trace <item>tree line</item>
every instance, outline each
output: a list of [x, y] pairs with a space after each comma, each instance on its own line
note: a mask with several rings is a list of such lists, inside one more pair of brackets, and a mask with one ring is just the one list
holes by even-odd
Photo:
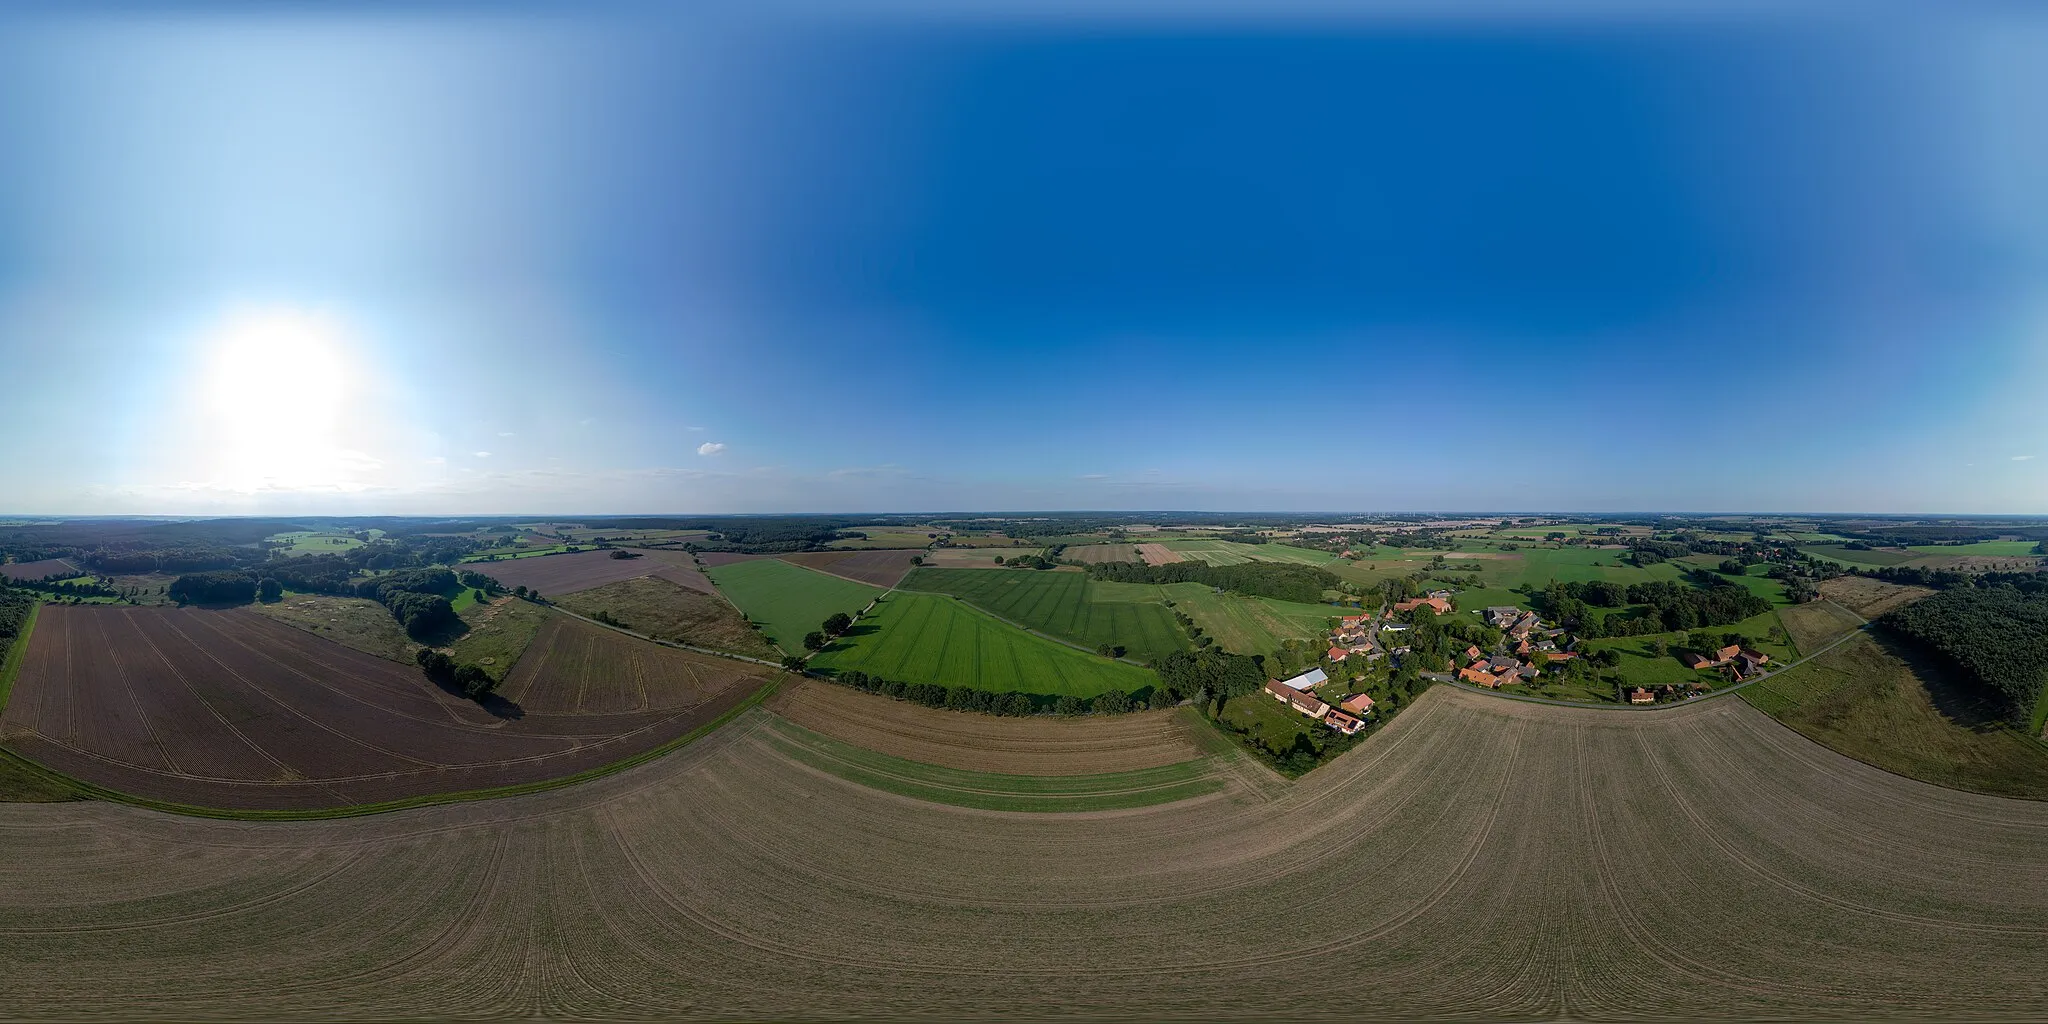
[[[1738, 622], [1771, 610], [1770, 600], [1709, 573], [1698, 573], [1705, 586], [1689, 586], [1671, 581], [1653, 581], [1624, 585], [1610, 581], [1564, 582], [1551, 581], [1540, 598], [1546, 615], [1560, 621], [1576, 622], [1580, 637], [1631, 636], [1684, 631]], [[1648, 606], [1638, 615], [1597, 615], [1591, 608], [1616, 608], [1631, 605]]]
[[1981, 685], [2005, 697], [2016, 714], [2025, 715], [2038, 700], [2048, 676], [2048, 593], [2001, 584], [1984, 587], [1956, 587], [1899, 608], [1879, 618], [1881, 625], [1918, 643]]
[[923, 683], [907, 683], [851, 669], [830, 677], [834, 682], [867, 692], [909, 701], [933, 708], [1018, 717], [1046, 713], [1065, 716], [1088, 714], [1118, 714], [1154, 706], [1164, 706], [1169, 699], [1154, 689], [1149, 702], [1132, 694], [1113, 690], [1089, 699], [1066, 695], [1037, 694], [1014, 691], [999, 693], [971, 687]]

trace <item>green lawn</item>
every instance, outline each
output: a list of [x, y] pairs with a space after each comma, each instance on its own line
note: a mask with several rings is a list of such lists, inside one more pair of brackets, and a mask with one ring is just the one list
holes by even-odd
[[2048, 799], [2048, 744], [2001, 722], [1996, 708], [1937, 665], [1892, 641], [1866, 634], [1852, 639], [1810, 662], [1739, 691], [1744, 699], [1803, 735], [1854, 758], [1895, 773], [1952, 788], [2003, 796]]
[[884, 600], [847, 635], [811, 659], [813, 667], [829, 671], [859, 670], [891, 680], [971, 687], [994, 692], [1016, 691], [1088, 698], [1113, 689], [1134, 692], [1153, 686], [1157, 677], [1147, 670], [1080, 650], [1016, 629], [950, 596], [899, 591]]
[[1093, 648], [1103, 644], [1124, 645], [1128, 657], [1150, 662], [1190, 646], [1183, 632], [1159, 599], [1157, 586], [1097, 582], [1083, 573], [1019, 570], [917, 568], [900, 583], [902, 589], [949, 594], [1013, 622]]
[[825, 619], [835, 613], [856, 614], [884, 592], [879, 588], [814, 571], [779, 559], [759, 558], [711, 568], [708, 573], [716, 586], [751, 620], [761, 625], [769, 640], [790, 654], [802, 655], [802, 637], [820, 627]]
[[1268, 750], [1283, 751], [1291, 749], [1297, 735], [1305, 734], [1318, 738], [1317, 729], [1327, 733], [1327, 728], [1275, 700], [1262, 690], [1228, 699], [1219, 718], [1224, 722], [1248, 730], [1252, 736], [1263, 740]]
[[989, 810], [1040, 812], [1068, 812], [1119, 809], [1168, 803], [1216, 791], [1224, 785], [1209, 758], [1137, 771], [1075, 776], [1016, 776], [951, 769], [881, 754], [834, 740], [773, 716], [764, 735], [775, 748], [797, 761], [864, 786], [931, 802]]
[[493, 679], [503, 680], [525, 651], [550, 613], [545, 607], [518, 598], [504, 597], [490, 604], [474, 604], [461, 615], [469, 630], [449, 644], [448, 649], [457, 662], [480, 665]]

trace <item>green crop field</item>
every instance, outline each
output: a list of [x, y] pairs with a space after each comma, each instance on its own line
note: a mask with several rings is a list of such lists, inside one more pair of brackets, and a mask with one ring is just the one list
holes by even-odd
[[[1947, 556], [2011, 557], [2037, 554], [2037, 542], [2025, 540], [2001, 540], [1997, 541], [1981, 541], [1958, 545], [1914, 545], [1907, 550], [1924, 555]], [[1852, 552], [1852, 554], [1867, 554], [1870, 552]]]
[[831, 671], [859, 670], [893, 680], [970, 687], [996, 692], [1018, 691], [1089, 698], [1109, 690], [1140, 691], [1155, 684], [1156, 677], [1145, 669], [1085, 652], [1007, 625], [951, 596], [899, 591], [881, 602], [852, 632], [812, 659], [812, 666]]
[[272, 549], [276, 555], [287, 557], [342, 552], [361, 546], [363, 542], [353, 537], [336, 533], [316, 531], [295, 531], [275, 534], [266, 539], [271, 542], [285, 545]]
[[1132, 808], [1172, 802], [1222, 789], [1223, 781], [1214, 770], [1213, 759], [1202, 759], [1147, 769], [1104, 774], [1057, 776], [1020, 776], [953, 769], [895, 757], [837, 741], [780, 718], [771, 718], [766, 737], [782, 753], [810, 766], [867, 787], [931, 802], [990, 810], [1041, 812], [1071, 812]]
[[856, 528], [850, 531], [865, 534], [865, 538], [836, 540], [827, 546], [838, 549], [907, 549], [924, 548], [932, 544], [938, 531], [930, 530], [916, 530]]
[[1297, 603], [1268, 598], [1217, 592], [1200, 583], [1181, 583], [1158, 587], [1177, 609], [1195, 619], [1197, 624], [1225, 650], [1243, 654], [1274, 654], [1287, 639], [1320, 640], [1327, 636], [1332, 618], [1356, 611], [1327, 605]]
[[770, 641], [792, 655], [802, 653], [802, 637], [819, 627], [833, 613], [856, 614], [884, 591], [879, 588], [824, 574], [774, 558], [759, 558], [710, 568], [709, 574], [715, 585], [751, 620], [760, 624]]
[[1010, 621], [1090, 647], [1106, 644], [1125, 646], [1127, 656], [1150, 662], [1189, 646], [1184, 633], [1158, 599], [1155, 586], [1100, 583], [1079, 572], [918, 568], [903, 580], [901, 589], [949, 594]]
[[1164, 541], [1165, 546], [1187, 558], [1200, 560], [1212, 565], [1231, 565], [1254, 561], [1267, 561], [1314, 565], [1324, 565], [1338, 560], [1337, 556], [1325, 552], [1279, 544], [1246, 544], [1214, 539], [1180, 539]]
[[[1882, 567], [1901, 564], [1923, 556], [1914, 552], [1876, 549], [1862, 550], [1847, 549], [1838, 544], [1811, 544], [1798, 546], [1797, 550], [1806, 555], [1851, 566]], [[1946, 550], [1963, 554], [1961, 547], [1952, 547]]]

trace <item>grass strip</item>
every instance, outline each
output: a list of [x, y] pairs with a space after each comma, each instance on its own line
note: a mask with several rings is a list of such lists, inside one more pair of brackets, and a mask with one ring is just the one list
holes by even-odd
[[802, 763], [863, 786], [925, 801], [988, 810], [1035, 812], [1071, 812], [1133, 808], [1174, 802], [1220, 790], [1224, 783], [1208, 758], [1137, 771], [1075, 776], [1019, 776], [952, 769], [899, 758], [846, 744], [807, 730], [778, 716], [764, 735], [778, 751]]
[[0, 662], [0, 714], [4, 712], [11, 694], [11, 690], [21, 665], [25, 658], [30, 639], [37, 621], [41, 604], [38, 602], [32, 606], [14, 642]]

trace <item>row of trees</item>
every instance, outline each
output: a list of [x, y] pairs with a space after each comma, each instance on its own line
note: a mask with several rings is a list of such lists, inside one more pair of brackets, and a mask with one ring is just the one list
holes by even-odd
[[[1068, 695], [1042, 695], [1013, 691], [998, 693], [970, 687], [920, 683], [907, 683], [853, 670], [833, 677], [836, 682], [856, 689], [914, 702], [928, 707], [1007, 716], [1025, 716], [1044, 713], [1071, 716], [1091, 713], [1117, 714], [1146, 708], [1148, 703], [1122, 691], [1109, 691], [1090, 700]], [[1155, 690], [1153, 703], [1162, 703]]]
[[1087, 568], [1091, 577], [1105, 581], [1160, 584], [1194, 582], [1232, 592], [1306, 603], [1321, 603], [1325, 591], [1339, 589], [1341, 580], [1329, 571], [1313, 566], [1289, 563], [1253, 561], [1235, 565], [1215, 566], [1199, 561], [1184, 561], [1155, 565], [1132, 562], [1094, 563]]

